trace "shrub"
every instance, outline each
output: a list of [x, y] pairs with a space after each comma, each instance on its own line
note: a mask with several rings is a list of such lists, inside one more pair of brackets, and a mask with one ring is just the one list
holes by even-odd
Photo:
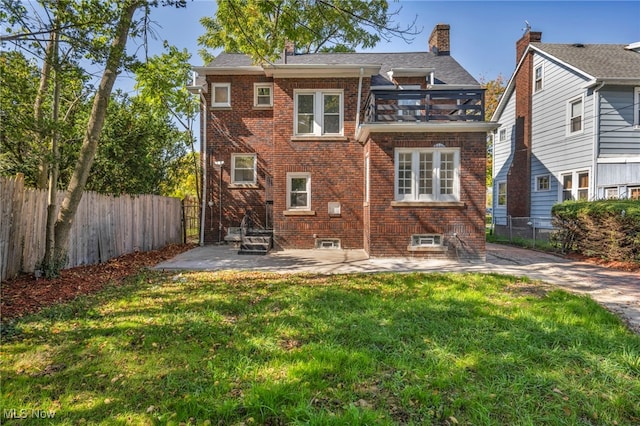
[[595, 256], [608, 260], [633, 261], [640, 262], [640, 201], [632, 200], [602, 200], [590, 202], [578, 202], [570, 201], [555, 205], [552, 209], [553, 223], [557, 231], [554, 236], [564, 251], [572, 250], [588, 256]]

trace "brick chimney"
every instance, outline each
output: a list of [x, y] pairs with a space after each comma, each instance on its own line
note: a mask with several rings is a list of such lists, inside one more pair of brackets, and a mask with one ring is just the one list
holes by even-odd
[[532, 32], [528, 30], [516, 43], [516, 60], [518, 64], [522, 59], [522, 64], [516, 71], [515, 79], [516, 113], [516, 119], [514, 133], [514, 149], [512, 162], [507, 177], [507, 214], [516, 217], [529, 217], [531, 213], [530, 204], [532, 182], [531, 177], [532, 138], [531, 133], [533, 78], [533, 53], [530, 51], [525, 54], [526, 49], [531, 42], [541, 42], [542, 32]]
[[295, 43], [291, 41], [286, 41], [282, 55], [282, 61], [285, 65], [287, 62], [287, 57], [295, 55]]
[[429, 38], [428, 45], [429, 43], [429, 51], [437, 55], [450, 55], [450, 24], [437, 24], [434, 28]]

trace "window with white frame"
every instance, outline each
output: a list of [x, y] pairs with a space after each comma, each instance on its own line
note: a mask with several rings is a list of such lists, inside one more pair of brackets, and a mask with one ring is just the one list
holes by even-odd
[[581, 171], [579, 172], [574, 172], [561, 174], [562, 190], [562, 201], [575, 200], [588, 200], [589, 196], [589, 171]]
[[578, 176], [578, 180], [577, 199], [581, 201], [585, 201], [588, 200], [589, 186], [589, 172], [579, 172], [577, 176]]
[[536, 67], [534, 71], [534, 92], [542, 91], [543, 87], [543, 66], [541, 65], [537, 67]]
[[287, 173], [287, 210], [311, 210], [311, 182], [310, 173]]
[[231, 83], [212, 83], [211, 85], [212, 107], [231, 107], [230, 97], [231, 99], [230, 93]]
[[568, 102], [568, 134], [573, 134], [582, 132], [583, 128], [583, 100], [581, 96]]
[[610, 187], [604, 189], [604, 193], [605, 199], [618, 199], [619, 197], [619, 192], [618, 187]]
[[304, 136], [311, 135], [315, 136], [332, 135], [341, 135], [343, 131], [343, 95], [342, 91], [310, 91], [303, 90], [295, 92], [295, 101], [294, 105], [295, 113], [295, 127], [294, 131], [295, 135]]
[[231, 174], [232, 184], [244, 185], [256, 183], [256, 161], [257, 157], [256, 154], [248, 153], [240, 153], [236, 154], [232, 154]]
[[536, 191], [549, 191], [550, 189], [550, 175], [546, 174], [548, 175], [542, 175], [536, 176]]
[[418, 149], [398, 148], [395, 152], [395, 201], [459, 201], [459, 149], [435, 148], [422, 148]]
[[499, 141], [505, 141], [506, 139], [506, 129], [500, 129], [499, 134]]
[[636, 129], [640, 129], [640, 87], [636, 87], [634, 90], [634, 125]]
[[438, 234], [415, 234], [411, 236], [411, 246], [416, 247], [435, 247], [442, 246], [442, 235]]
[[506, 206], [507, 202], [507, 182], [503, 181], [497, 183], [497, 192], [498, 196], [497, 203], [498, 206]]
[[269, 107], [273, 106], [273, 83], [254, 83], [254, 107]]

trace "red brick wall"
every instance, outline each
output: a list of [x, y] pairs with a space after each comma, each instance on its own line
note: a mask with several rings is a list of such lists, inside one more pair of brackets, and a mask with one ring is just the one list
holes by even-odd
[[[276, 79], [275, 88], [273, 172], [275, 245], [282, 248], [314, 248], [316, 238], [340, 238], [342, 248], [363, 248], [363, 204], [364, 160], [362, 145], [353, 139], [357, 106], [358, 78], [338, 78], [334, 79]], [[342, 89], [344, 106], [344, 138], [339, 139], [293, 140], [294, 89]], [[316, 214], [312, 216], [286, 216], [286, 178], [288, 172], [309, 172], [311, 176], [311, 208]], [[328, 202], [341, 202], [341, 216], [329, 217]], [[363, 85], [363, 98], [368, 92], [368, 79]]]
[[[405, 256], [444, 257], [483, 260], [486, 256], [484, 214], [486, 191], [485, 187], [486, 135], [482, 133], [372, 133], [367, 145], [371, 160], [371, 189], [369, 209], [371, 225], [368, 234], [370, 240], [369, 255], [374, 256]], [[464, 203], [464, 207], [398, 207], [390, 205], [394, 198], [394, 147], [432, 147], [437, 144], [443, 144], [447, 147], [460, 147], [460, 201]], [[445, 243], [450, 247], [446, 255], [407, 251], [411, 235], [426, 233], [444, 234]]]
[[[253, 103], [254, 82], [271, 82], [265, 76], [209, 76], [207, 80], [209, 85], [213, 82], [231, 83], [231, 108], [211, 108], [211, 86], [205, 96], [208, 107], [206, 144], [207, 178], [207, 191], [205, 195], [205, 201], [213, 201], [214, 205], [206, 208], [205, 218], [205, 243], [218, 242], [219, 197], [220, 193], [218, 168], [213, 161], [224, 160], [222, 180], [223, 193], [222, 200], [222, 237], [224, 238], [228, 227], [239, 226], [246, 209], [252, 209], [254, 221], [260, 225], [265, 226], [265, 185], [271, 166], [273, 150], [273, 109], [254, 108]], [[257, 153], [257, 189], [230, 189], [230, 179], [231, 153]]]

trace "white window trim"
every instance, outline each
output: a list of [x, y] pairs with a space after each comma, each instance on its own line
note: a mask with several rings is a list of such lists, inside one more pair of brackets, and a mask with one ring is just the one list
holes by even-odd
[[507, 140], [507, 136], [506, 135], [507, 131], [506, 128], [502, 128], [504, 129], [499, 129], [499, 136], [498, 138], [500, 142], [506, 141]]
[[[439, 247], [443, 246], [443, 234], [413, 234], [411, 237], [411, 241], [410, 245], [413, 247]], [[416, 240], [421, 241], [424, 240], [432, 240], [432, 243], [417, 243], [416, 245]], [[437, 239], [440, 242], [436, 242]]]
[[[340, 89], [319, 90], [299, 89], [294, 91], [294, 107], [293, 130], [293, 134], [296, 136], [342, 136], [344, 132], [344, 91]], [[314, 94], [314, 131], [311, 133], [298, 133], [297, 125], [298, 107], [298, 94]], [[340, 97], [339, 120], [339, 124], [340, 128], [338, 133], [324, 133], [324, 95], [337, 95]]]
[[[542, 174], [540, 175], [536, 175], [535, 178], [535, 191], [538, 192], [547, 192], [551, 190], [551, 175], [549, 174]], [[539, 179], [546, 177], [548, 181], [548, 188], [545, 189], [541, 189], [539, 185]]]
[[[254, 153], [235, 153], [231, 155], [231, 184], [236, 185], [255, 185], [257, 181], [257, 155]], [[253, 181], [237, 181], [235, 175], [236, 174], [235, 159], [237, 157], [253, 157]]]
[[[273, 107], [273, 83], [254, 83], [254, 107], [260, 108], [264, 108]], [[269, 104], [258, 104], [258, 90], [261, 88], [269, 88]]]
[[[394, 156], [394, 201], [405, 202], [455, 202], [460, 200], [460, 148], [396, 148]], [[419, 169], [419, 153], [434, 153], [433, 157], [434, 167], [432, 171], [434, 185], [432, 194], [418, 194], [417, 190], [419, 183], [419, 174], [415, 172]], [[454, 153], [454, 171], [453, 194], [440, 194], [440, 186], [441, 180], [439, 176], [440, 168], [440, 155], [444, 153]], [[408, 194], [399, 194], [398, 182], [399, 166], [399, 153], [412, 153], [411, 182], [411, 192]]]
[[592, 192], [592, 174], [590, 168], [583, 168], [579, 169], [571, 170], [561, 172], [557, 175], [558, 183], [558, 201], [563, 203], [564, 181], [563, 176], [567, 175], [571, 175], [572, 180], [572, 184], [571, 193], [572, 200], [578, 200], [578, 191], [585, 188], [579, 188], [579, 175], [585, 173], [589, 174], [588, 175], [587, 200], [591, 200], [593, 195]]
[[636, 130], [640, 130], [640, 87], [635, 87], [634, 90], [634, 127]]
[[[211, 83], [211, 107], [231, 107], [231, 83]], [[219, 87], [225, 87], [227, 90], [227, 102], [215, 102], [215, 89]]]
[[[540, 66], [534, 67], [533, 74], [533, 93], [538, 93], [544, 90], [545, 85], [545, 81], [544, 76], [545, 78], [545, 72], [543, 64], [538, 65]], [[537, 68], [541, 70], [541, 78], [540, 76], [541, 85], [540, 89], [536, 90], [536, 72]]]
[[[286, 204], [287, 210], [311, 211], [311, 174], [308, 172], [288, 172], [286, 178]], [[306, 178], [307, 182], [306, 189], [308, 195], [307, 198], [307, 206], [291, 206], [291, 199], [290, 195], [291, 193], [292, 187], [291, 183], [293, 178], [302, 178], [302, 177]]]
[[[506, 207], [507, 203], [507, 189], [506, 191], [507, 185], [507, 181], [500, 181], [496, 182], [496, 206], [501, 207]], [[505, 191], [504, 203], [500, 203], [500, 187], [504, 183]]]
[[[585, 129], [584, 130], [585, 107], [584, 96], [580, 95], [571, 99], [567, 101], [566, 112], [566, 136], [573, 136], [583, 134]], [[580, 101], [582, 106], [581, 119], [581, 130], [573, 132], [571, 130], [572, 121], [571, 110], [572, 104], [577, 103], [575, 102]]]

